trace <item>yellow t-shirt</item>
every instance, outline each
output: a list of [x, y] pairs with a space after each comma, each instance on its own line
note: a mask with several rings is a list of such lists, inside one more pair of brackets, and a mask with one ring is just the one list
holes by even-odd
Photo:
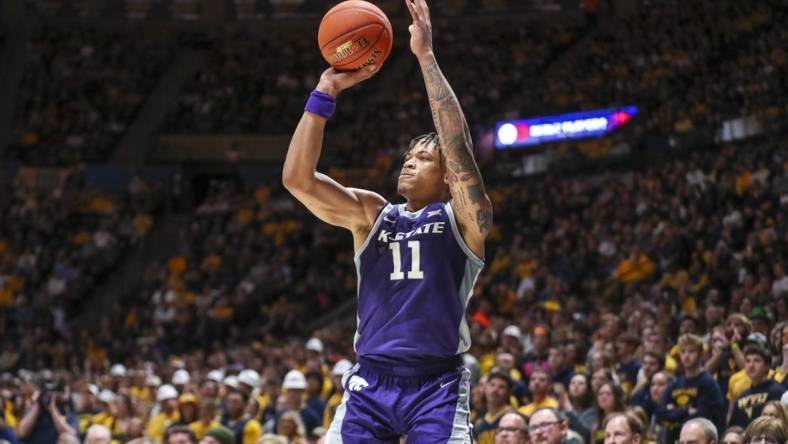
[[129, 394], [131, 397], [140, 401], [147, 402], [152, 401], [152, 397], [151, 390], [147, 387], [140, 387], [132, 386], [129, 390]]
[[773, 379], [777, 382], [781, 384], [782, 384], [785, 379], [787, 373], [783, 371], [782, 367], [778, 367], [770, 371], [774, 372], [773, 373]]
[[210, 429], [221, 426], [219, 422], [213, 419], [209, 424], [205, 424], [200, 421], [196, 421], [189, 424], [188, 426], [195, 434], [197, 440], [201, 440]]
[[536, 411], [542, 408], [558, 408], [559, 404], [557, 400], [553, 397], [547, 396], [540, 402], [532, 402], [518, 409], [520, 413], [528, 417], [529, 417]]
[[[253, 419], [249, 419], [244, 426], [242, 435], [243, 437], [241, 443], [235, 443], [238, 444], [256, 444], [260, 437], [262, 433], [262, 428], [260, 424], [257, 420]], [[230, 422], [224, 425], [235, 433], [236, 429], [233, 422]]]
[[110, 413], [104, 412], [100, 412], [100, 413], [93, 415], [92, 423], [102, 425], [112, 430], [114, 422], [114, 418]]
[[13, 403], [9, 400], [5, 400], [4, 405], [4, 419], [7, 426], [14, 430], [16, 429], [17, 425], [17, 419], [13, 413]]
[[[751, 387], [752, 383], [744, 368], [732, 374], [729, 380], [727, 398], [730, 402], [734, 400], [742, 393]], [[767, 376], [768, 379], [774, 379], [775, 375], [774, 370], [770, 369]]]
[[180, 417], [178, 412], [176, 409], [170, 416], [163, 412], [156, 415], [149, 420], [146, 426], [146, 431], [149, 436], [160, 442], [162, 441], [166, 429], [172, 424], [179, 421]]

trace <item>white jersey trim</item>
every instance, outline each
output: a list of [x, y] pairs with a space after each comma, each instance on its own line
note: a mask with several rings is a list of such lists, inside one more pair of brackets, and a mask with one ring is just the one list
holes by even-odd
[[450, 221], [453, 233], [456, 241], [459, 245], [465, 254], [478, 266], [482, 266], [485, 264], [484, 260], [475, 254], [467, 245], [459, 232], [458, 226], [453, 212], [453, 209], [450, 202], [446, 202], [444, 205], [447, 211], [448, 217]]
[[374, 237], [383, 219], [393, 206], [391, 203], [387, 203], [380, 211], [374, 223], [363, 244], [359, 247], [358, 251], [354, 255], [354, 259], [357, 263], [360, 257], [366, 249], [370, 242]]

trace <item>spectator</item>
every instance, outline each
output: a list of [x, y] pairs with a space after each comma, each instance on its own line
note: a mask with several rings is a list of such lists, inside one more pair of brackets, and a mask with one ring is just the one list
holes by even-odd
[[651, 397], [651, 382], [653, 377], [657, 372], [661, 371], [664, 366], [664, 358], [652, 352], [647, 352], [643, 355], [641, 371], [642, 375], [639, 383], [635, 387], [627, 405], [634, 406], [638, 406], [644, 409], [649, 418], [654, 413], [657, 404], [662, 398], [655, 399]]
[[641, 367], [641, 363], [635, 354], [636, 350], [640, 343], [639, 338], [633, 334], [629, 333], [625, 333], [616, 339], [616, 348], [618, 360], [618, 364], [616, 370], [623, 389], [627, 395], [631, 394], [638, 381], [637, 377]]
[[483, 385], [485, 405], [483, 410], [478, 413], [482, 416], [476, 422], [473, 427], [475, 440], [481, 444], [489, 444], [494, 442], [498, 426], [502, 417], [513, 410], [510, 404], [510, 399], [512, 388], [512, 382], [510, 377], [505, 373], [498, 371], [493, 371], [488, 375], [486, 380]]
[[532, 402], [520, 408], [519, 412], [528, 418], [537, 410], [543, 408], [551, 408], [556, 409], [559, 407], [558, 402], [554, 397], [550, 396], [550, 390], [552, 386], [550, 374], [546, 369], [539, 367], [535, 367], [531, 373], [529, 383], [529, 390]]
[[788, 441], [788, 434], [785, 429], [783, 424], [777, 419], [769, 417], [760, 417], [754, 419], [745, 430], [744, 439], [745, 444], [756, 444], [759, 442], [766, 444], [779, 444]]
[[497, 427], [494, 444], [526, 444], [528, 440], [528, 432], [527, 419], [517, 412], [511, 411], [501, 417]]
[[198, 413], [198, 419], [187, 426], [194, 432], [196, 440], [202, 440], [208, 431], [221, 426], [219, 422], [216, 418], [216, 400], [213, 398], [204, 398], [200, 401]]
[[160, 408], [158, 413], [150, 418], [146, 426], [146, 434], [160, 442], [163, 438], [166, 430], [172, 425], [178, 423], [179, 419], [179, 412], [177, 408], [177, 404], [178, 392], [172, 385], [166, 384], [158, 387], [156, 399]]
[[292, 370], [286, 374], [282, 385], [282, 389], [287, 391], [286, 395], [288, 410], [295, 410], [299, 413], [308, 433], [321, 424], [321, 417], [305, 405], [303, 401], [303, 397], [307, 384], [305, 376], [299, 370]]
[[165, 433], [163, 441], [164, 444], [197, 444], [197, 440], [193, 431], [189, 427], [182, 425], [176, 425], [169, 427]]
[[206, 433], [204, 438], [200, 440], [200, 444], [231, 444], [235, 443], [235, 439], [232, 431], [222, 426], [218, 426], [210, 429]]
[[645, 429], [643, 424], [637, 417], [630, 413], [615, 413], [605, 418], [604, 423], [605, 437], [604, 444], [639, 444], [645, 440]]
[[295, 444], [306, 444], [306, 433], [304, 423], [302, 422], [300, 414], [296, 411], [291, 410], [283, 413], [280, 418], [277, 427], [277, 434], [286, 438], [288, 443]]
[[227, 394], [225, 401], [226, 407], [226, 417], [222, 425], [233, 432], [235, 439], [235, 444], [256, 444], [262, 433], [262, 428], [258, 421], [249, 417], [245, 413], [245, 408], [249, 400], [249, 396], [240, 391], [234, 390]]
[[716, 426], [709, 420], [704, 418], [695, 418], [685, 422], [680, 431], [680, 437], [678, 442], [681, 444], [691, 443], [708, 444], [716, 444], [718, 437]]
[[590, 438], [592, 443], [603, 444], [606, 438], [604, 424], [604, 419], [610, 415], [617, 413], [623, 412], [625, 408], [625, 394], [620, 386], [609, 383], [604, 383], [597, 392], [595, 398], [596, 400], [594, 409], [595, 415], [593, 424], [591, 428]]
[[745, 427], [755, 418], [760, 417], [765, 404], [770, 401], [780, 400], [786, 389], [773, 380], [768, 378], [770, 357], [767, 349], [759, 344], [751, 343], [746, 346], [743, 351], [746, 361], [745, 368], [752, 385], [734, 400], [732, 411], [728, 425], [733, 426]]
[[781, 421], [788, 431], [788, 406], [779, 401], [768, 401], [764, 406], [762, 411], [761, 416], [766, 416], [775, 418]]
[[562, 393], [561, 409], [566, 412], [569, 428], [573, 430], [583, 437], [585, 443], [588, 441], [595, 417], [594, 396], [590, 386], [588, 375], [584, 373], [577, 373], [572, 378], [568, 391]]
[[744, 429], [737, 426], [733, 426], [725, 430], [720, 441], [723, 444], [744, 444]]
[[198, 409], [198, 401], [196, 396], [191, 393], [183, 393], [178, 399], [178, 405], [179, 419], [176, 423], [179, 425], [187, 426], [199, 420]]
[[711, 418], [716, 424], [723, 421], [721, 412], [724, 407], [722, 396], [718, 386], [709, 373], [701, 368], [701, 358], [703, 351], [703, 345], [699, 337], [695, 335], [683, 335], [678, 340], [680, 360], [685, 373], [677, 377], [667, 389], [656, 410], [656, 417], [658, 421], [664, 421], [666, 425], [667, 436], [667, 442], [672, 442], [676, 440], [680, 432], [679, 425], [686, 420], [696, 418]]
[[65, 410], [65, 400], [63, 388], [56, 384], [46, 383], [41, 390], [37, 391], [32, 398], [33, 404], [18, 424], [18, 436], [23, 442], [31, 444], [44, 443], [51, 443], [57, 441], [59, 435], [65, 433], [76, 434], [76, 419], [73, 414]]
[[568, 425], [563, 413], [556, 409], [550, 408], [543, 408], [534, 412], [529, 421], [528, 429], [529, 435], [529, 439], [532, 444], [576, 444], [577, 440], [568, 437]]
[[326, 402], [321, 398], [323, 391], [324, 380], [323, 375], [319, 370], [311, 370], [306, 373], [307, 386], [305, 392], [306, 399], [304, 403], [306, 408], [319, 415], [320, 418], [323, 418]]
[[88, 428], [88, 430], [84, 440], [84, 444], [110, 444], [111, 440], [111, 432], [106, 426], [95, 424]]

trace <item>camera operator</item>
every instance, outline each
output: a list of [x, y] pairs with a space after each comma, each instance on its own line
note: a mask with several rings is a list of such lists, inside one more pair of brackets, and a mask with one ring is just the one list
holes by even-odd
[[56, 442], [60, 433], [69, 433], [75, 435], [77, 430], [76, 417], [72, 414], [66, 412], [67, 396], [63, 388], [53, 383], [46, 383], [34, 393], [32, 399], [33, 403], [19, 423], [18, 428], [18, 434], [21, 442], [29, 444], [50, 444]]

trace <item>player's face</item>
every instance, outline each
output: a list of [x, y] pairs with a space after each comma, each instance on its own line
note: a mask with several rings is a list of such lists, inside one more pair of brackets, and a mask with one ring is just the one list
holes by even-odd
[[398, 192], [408, 199], [422, 199], [436, 201], [441, 199], [447, 187], [444, 177], [445, 175], [439, 150], [436, 144], [432, 143], [419, 142], [405, 155], [402, 169], [398, 181]]

